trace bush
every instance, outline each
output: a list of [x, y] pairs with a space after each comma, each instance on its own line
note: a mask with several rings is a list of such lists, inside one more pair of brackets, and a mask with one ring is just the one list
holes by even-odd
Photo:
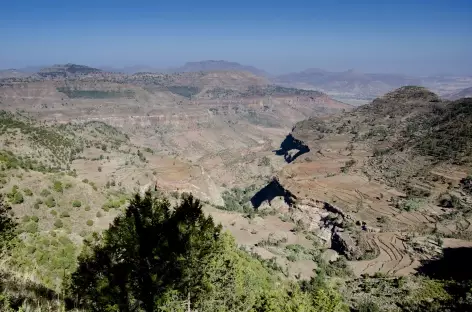
[[56, 214], [58, 214], [56, 210], [52, 210], [50, 211], [51, 215], [56, 216], [58, 215]]
[[53, 182], [53, 188], [56, 192], [61, 193], [63, 192], [63, 185], [61, 181], [57, 181], [57, 180]]
[[93, 227], [94, 222], [91, 220], [87, 220], [86, 224], [91, 227], [92, 225]]
[[31, 233], [37, 233], [39, 228], [38, 227], [38, 223], [34, 222], [28, 222], [25, 226], [24, 228], [26, 232]]
[[54, 226], [57, 228], [61, 228], [63, 227], [63, 223], [62, 220], [58, 219], [54, 222]]
[[45, 189], [43, 189], [40, 193], [40, 194], [42, 197], [46, 197], [52, 194], [51, 193], [49, 190]]
[[96, 216], [98, 218], [102, 217], [102, 213], [99, 211], [97, 211]]
[[421, 199], [416, 198], [412, 198], [405, 201], [403, 201], [397, 204], [397, 208], [407, 211], [414, 211], [419, 209], [422, 202]]
[[102, 172], [102, 167], [100, 166], [97, 168], [98, 172]]
[[12, 200], [11, 201], [12, 204], [20, 204], [24, 202], [24, 199], [22, 193], [18, 191], [18, 192], [15, 193]]
[[346, 173], [348, 172], [350, 168], [356, 164], [356, 161], [353, 159], [349, 159], [351, 160], [347, 161], [343, 167], [341, 167], [341, 172]]
[[33, 192], [28, 188], [27, 188], [23, 190], [24, 194], [27, 196], [33, 196]]
[[82, 182], [88, 184], [89, 182], [89, 180], [87, 179], [83, 179]]
[[70, 217], [70, 214], [67, 212], [61, 212], [60, 217], [62, 218], [66, 217]]
[[88, 205], [87, 206], [86, 205], [84, 209], [86, 210], [84, 211], [90, 211], [91, 209], [92, 208]]
[[39, 221], [39, 217], [35, 216], [32, 216], [31, 219], [33, 222], [38, 222]]
[[73, 184], [69, 182], [65, 184], [64, 187], [65, 189], [69, 189], [72, 188]]
[[78, 208], [82, 206], [82, 204], [79, 200], [75, 200], [72, 202], [72, 206], [76, 208]]
[[357, 311], [360, 312], [379, 312], [381, 311], [377, 304], [374, 302], [370, 300], [368, 300], [361, 302], [358, 306]]
[[462, 206], [461, 200], [456, 196], [452, 194], [448, 193], [443, 193], [439, 195], [438, 200], [440, 206], [446, 208], [461, 208]]
[[54, 198], [55, 197], [49, 196], [45, 201], [45, 205], [50, 208], [54, 207], [56, 206], [56, 202]]

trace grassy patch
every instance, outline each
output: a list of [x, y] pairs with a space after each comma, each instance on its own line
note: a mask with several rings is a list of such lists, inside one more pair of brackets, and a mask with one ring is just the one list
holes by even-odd
[[[54, 237], [47, 233], [35, 233], [27, 235], [24, 240], [20, 241], [12, 251], [11, 259], [9, 261], [9, 266], [14, 267], [19, 271], [35, 275], [47, 286], [53, 289], [60, 289], [64, 276], [71, 273], [75, 268], [78, 251], [76, 246], [68, 237], [57, 235]], [[34, 222], [27, 224], [33, 227]]]

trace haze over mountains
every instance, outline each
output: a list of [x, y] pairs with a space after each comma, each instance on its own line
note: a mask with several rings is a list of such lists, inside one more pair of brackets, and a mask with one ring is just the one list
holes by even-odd
[[[460, 91], [472, 87], [472, 74], [468, 76], [439, 75], [429, 76], [414, 76], [384, 73], [364, 73], [360, 71], [351, 69], [339, 73], [317, 68], [312, 68], [297, 72], [278, 75], [274, 75], [253, 66], [243, 65], [236, 62], [209, 60], [196, 62], [187, 62], [183, 66], [170, 68], [155, 68], [143, 65], [120, 68], [104, 67], [99, 67], [101, 71], [118, 73], [131, 74], [142, 72], [161, 73], [196, 72], [223, 71], [235, 71], [248, 72], [267, 79], [272, 83], [284, 86], [321, 91], [338, 99], [355, 105], [363, 104], [376, 97], [405, 85], [415, 85], [424, 86], [447, 98], [461, 98]], [[0, 71], [0, 77], [4, 78], [11, 77], [24, 77], [39, 72], [44, 68], [29, 67], [24, 69], [14, 69]], [[459, 94], [454, 97], [455, 92]]]

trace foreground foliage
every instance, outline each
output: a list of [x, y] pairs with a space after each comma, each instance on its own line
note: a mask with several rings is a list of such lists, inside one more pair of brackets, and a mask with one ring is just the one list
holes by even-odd
[[116, 218], [110, 228], [100, 237], [88, 242], [79, 260], [78, 270], [73, 273], [68, 287], [71, 298], [75, 298], [75, 304], [94, 311], [183, 311], [187, 302], [192, 308], [201, 311], [345, 311], [346, 307], [336, 291], [323, 284], [308, 291], [302, 291], [298, 285], [283, 282], [270, 270], [246, 253], [238, 249], [232, 237], [228, 234], [222, 232], [220, 225], [215, 225], [211, 217], [206, 217], [202, 212], [200, 203], [190, 195], [184, 198], [181, 204], [172, 210], [167, 200], [153, 198], [150, 193], [143, 197], [136, 195], [124, 214]]

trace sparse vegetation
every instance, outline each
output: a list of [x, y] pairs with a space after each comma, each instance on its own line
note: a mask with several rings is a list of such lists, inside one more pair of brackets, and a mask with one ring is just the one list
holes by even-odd
[[410, 198], [412, 199], [403, 200], [398, 202], [397, 207], [399, 209], [407, 211], [415, 211], [419, 209], [421, 205], [422, 202], [421, 199], [417, 198]]
[[249, 213], [253, 212], [254, 210], [251, 203], [250, 204], [250, 199], [254, 196], [258, 189], [256, 185], [252, 185], [243, 189], [238, 188], [234, 188], [228, 191], [223, 192], [222, 197], [225, 202], [225, 206], [220, 208], [225, 210]]

